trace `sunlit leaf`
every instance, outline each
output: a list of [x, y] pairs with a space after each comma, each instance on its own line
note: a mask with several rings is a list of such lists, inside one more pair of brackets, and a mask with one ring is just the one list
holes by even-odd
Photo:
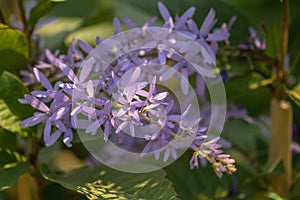
[[17, 153], [8, 149], [4, 149], [0, 148], [0, 191], [4, 190], [11, 187], [16, 184], [17, 181], [19, 177], [20, 176], [26, 172], [29, 166], [29, 164], [24, 157]]
[[19, 124], [21, 120], [11, 112], [6, 103], [1, 99], [0, 100], [0, 127], [14, 133], [17, 133], [22, 136], [25, 137], [29, 136], [30, 133], [29, 132], [26, 128], [20, 127]]
[[29, 106], [20, 104], [18, 101], [19, 98], [24, 98], [24, 94], [28, 93], [27, 89], [25, 87], [19, 79], [14, 75], [9, 72], [5, 71], [0, 75], [0, 86], [1, 84], [0, 91], [0, 99], [2, 99], [8, 107], [12, 113], [21, 119], [23, 119], [29, 116], [33, 113], [33, 109]]
[[171, 182], [166, 179], [166, 175], [162, 170], [143, 174], [133, 174], [117, 171], [104, 166], [97, 166], [75, 170], [66, 174], [58, 174], [51, 172], [44, 164], [40, 169], [40, 171], [47, 180], [58, 183], [67, 188], [83, 194], [90, 199], [145, 199], [149, 200], [166, 199], [177, 199], [177, 195], [172, 187]]
[[0, 71], [5, 70], [7, 70], [15, 72], [20, 69], [25, 68], [28, 62], [28, 44], [25, 35], [20, 31], [12, 29], [5, 25], [0, 23]]

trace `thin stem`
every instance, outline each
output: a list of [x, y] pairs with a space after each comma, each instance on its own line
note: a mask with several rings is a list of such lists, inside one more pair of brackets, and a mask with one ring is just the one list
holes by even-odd
[[[289, 2], [288, 0], [284, 0], [282, 1], [281, 20], [281, 47], [279, 53], [278, 63], [276, 67], [276, 77], [279, 82], [283, 84], [285, 83], [286, 75], [284, 69], [285, 59], [287, 55], [288, 50], [289, 32], [290, 19], [289, 12]], [[281, 91], [277, 90], [274, 92], [274, 96], [279, 99], [283, 99], [283, 94]]]
[[289, 14], [289, 1], [287, 0], [283, 0], [282, 10], [281, 21], [281, 43], [280, 62], [280, 70], [278, 76], [279, 74], [279, 80], [284, 81], [284, 61], [288, 51], [289, 32], [290, 19]]
[[28, 44], [28, 48], [29, 58], [31, 58], [31, 35], [32, 31], [29, 28], [27, 24], [26, 16], [25, 15], [25, 11], [23, 3], [23, 0], [18, 0], [18, 5], [21, 18], [21, 19], [24, 29], [23, 31], [26, 37]]

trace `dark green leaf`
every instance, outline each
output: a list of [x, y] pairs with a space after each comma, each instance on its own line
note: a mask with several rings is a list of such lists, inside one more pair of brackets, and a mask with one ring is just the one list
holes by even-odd
[[166, 174], [162, 170], [149, 173], [139, 174], [132, 174], [114, 170], [105, 166], [97, 166], [75, 170], [66, 174], [58, 174], [51, 172], [44, 164], [40, 169], [41, 173], [47, 180], [58, 183], [67, 188], [81, 193], [90, 199], [145, 199], [149, 200], [168, 199], [177, 199], [176, 193], [172, 187], [171, 182], [165, 178]]
[[0, 76], [0, 86], [1, 84], [0, 91], [0, 99], [2, 99], [8, 107], [12, 113], [21, 119], [23, 119], [29, 116], [33, 113], [33, 109], [29, 106], [20, 104], [18, 101], [19, 98], [24, 98], [24, 94], [28, 93], [27, 89], [25, 87], [19, 79], [14, 75], [6, 71], [4, 71]]
[[[259, 75], [260, 74], [252, 73], [251, 74], [247, 74], [231, 78], [228, 82], [225, 83], [225, 86], [227, 98], [228, 101], [233, 102], [239, 105], [242, 105], [246, 107], [249, 114], [254, 115], [260, 115], [263, 111], [268, 111], [271, 94], [268, 88], [262, 86], [271, 83], [270, 79], [266, 79]], [[256, 96], [260, 98], [252, 98]]]
[[0, 100], [0, 127], [14, 133], [17, 133], [22, 136], [25, 137], [29, 136], [30, 132], [25, 128], [19, 126], [19, 124], [21, 120], [11, 112], [6, 103], [1, 99]]
[[29, 23], [33, 28], [38, 21], [38, 20], [46, 14], [51, 11], [51, 10], [56, 4], [60, 2], [64, 2], [64, 0], [43, 0], [35, 7], [31, 10], [29, 19]]
[[280, 29], [278, 24], [277, 23], [273, 23], [266, 37], [266, 54], [269, 56], [274, 58], [279, 51], [280, 49]]
[[20, 176], [26, 172], [29, 166], [29, 164], [24, 157], [17, 153], [8, 149], [4, 149], [0, 148], [0, 191], [4, 190], [15, 185], [19, 177]]
[[189, 166], [189, 160], [193, 153], [189, 151], [186, 153], [173, 163], [167, 167], [165, 169], [168, 175], [168, 177], [174, 185], [176, 191], [181, 199], [201, 199], [200, 196], [204, 199], [222, 199], [227, 196], [230, 185], [230, 181], [231, 177], [228, 175], [224, 175], [221, 179], [217, 177], [210, 165], [204, 168], [202, 168], [191, 170]]
[[20, 31], [12, 29], [7, 26], [3, 24], [0, 24], [0, 71], [5, 70], [16, 72], [20, 69], [25, 68], [28, 62], [28, 44], [25, 35]]
[[261, 131], [259, 127], [249, 123], [247, 121], [240, 119], [234, 119], [227, 122], [224, 129], [224, 136], [230, 140], [236, 147], [250, 154], [256, 152], [258, 149], [258, 141], [267, 141], [267, 140], [261, 133]]

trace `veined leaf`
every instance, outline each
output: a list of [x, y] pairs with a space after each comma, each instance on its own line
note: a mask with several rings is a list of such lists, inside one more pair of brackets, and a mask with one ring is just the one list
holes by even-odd
[[0, 23], [0, 71], [3, 70], [7, 70], [16, 72], [18, 70], [26, 67], [29, 58], [28, 51], [28, 44], [25, 35], [20, 31], [12, 29], [5, 25]]
[[29, 136], [29, 131], [25, 128], [19, 126], [19, 124], [21, 120], [11, 112], [6, 103], [1, 99], [0, 100], [0, 127], [1, 127], [6, 130], [15, 133], [17, 133], [22, 136], [25, 137]]
[[0, 148], [0, 191], [2, 191], [15, 185], [19, 177], [20, 176], [26, 172], [29, 166], [29, 164], [24, 157], [17, 153], [8, 149], [4, 149]]
[[6, 71], [4, 71], [0, 76], [0, 86], [1, 84], [0, 91], [0, 99], [2, 99], [8, 107], [12, 113], [21, 119], [23, 119], [29, 116], [33, 113], [33, 109], [29, 106], [20, 104], [18, 101], [19, 98], [24, 98], [24, 94], [28, 93], [27, 89], [26, 88], [20, 80], [14, 75]]
[[41, 173], [47, 180], [58, 183], [67, 188], [78, 192], [84, 194], [87, 198], [92, 199], [143, 199], [152, 200], [165, 199], [177, 199], [177, 196], [172, 186], [170, 181], [165, 178], [166, 174], [162, 170], [149, 173], [137, 174], [132, 174], [114, 170], [105, 166], [97, 166], [75, 170], [66, 174], [58, 174], [51, 172], [44, 164], [40, 169]]

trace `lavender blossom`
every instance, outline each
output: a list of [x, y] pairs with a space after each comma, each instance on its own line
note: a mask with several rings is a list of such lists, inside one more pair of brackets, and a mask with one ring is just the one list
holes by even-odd
[[[77, 48], [75, 39], [73, 39], [66, 55], [51, 52], [46, 50], [43, 61], [30, 71], [21, 72], [28, 86], [38, 82], [46, 89], [39, 91], [33, 91], [20, 101], [30, 105], [38, 111], [20, 123], [21, 126], [34, 126], [40, 123], [44, 124], [44, 141], [46, 146], [51, 146], [62, 136], [65, 144], [70, 148], [73, 138], [73, 129], [82, 130], [85, 135], [95, 135], [103, 132], [103, 141], [111, 142], [126, 150], [140, 153], [141, 157], [152, 152], [157, 160], [161, 158], [165, 162], [178, 157], [177, 149], [183, 149], [188, 143], [195, 152], [190, 162], [191, 169], [197, 167], [205, 159], [212, 164], [217, 176], [221, 177], [224, 172], [231, 174], [235, 171], [234, 160], [222, 152], [219, 138], [210, 139], [207, 135], [207, 125], [202, 113], [193, 115], [193, 109], [188, 98], [200, 97], [206, 107], [211, 107], [206, 98], [205, 84], [203, 76], [211, 78], [217, 77], [210, 67], [216, 63], [217, 42], [228, 40], [231, 23], [218, 29], [213, 29], [216, 23], [215, 10], [211, 9], [199, 29], [192, 17], [195, 12], [195, 8], [191, 7], [180, 16], [172, 17], [165, 5], [159, 1], [158, 8], [164, 21], [162, 28], [168, 29], [166, 34], [155, 31], [148, 33], [147, 29], [157, 18], [152, 18], [145, 22], [142, 28], [142, 34], [135, 34], [134, 30], [129, 34], [122, 34], [123, 28], [120, 20], [114, 17], [113, 24], [115, 30], [114, 35], [119, 35], [122, 41], [114, 40], [107, 45], [104, 38], [96, 38], [96, 44], [105, 44], [106, 55], [114, 58], [112, 63], [101, 63], [106, 59], [97, 57], [97, 53], [93, 53], [93, 47], [79, 39]], [[182, 104], [178, 106], [176, 96], [158, 86], [160, 82], [166, 83], [174, 76], [180, 79], [180, 85], [183, 96], [189, 96], [190, 78], [196, 74], [196, 95], [187, 97]], [[170, 34], [173, 30], [188, 36], [191, 40], [190, 42], [182, 41]], [[121, 20], [130, 29], [135, 29], [139, 27], [131, 20], [125, 17]], [[198, 48], [192, 46], [192, 39], [196, 40], [199, 44]], [[157, 69], [155, 65], [169, 65]], [[89, 54], [88, 59], [84, 59], [84, 54]], [[103, 65], [107, 65], [105, 69], [103, 69]]]

